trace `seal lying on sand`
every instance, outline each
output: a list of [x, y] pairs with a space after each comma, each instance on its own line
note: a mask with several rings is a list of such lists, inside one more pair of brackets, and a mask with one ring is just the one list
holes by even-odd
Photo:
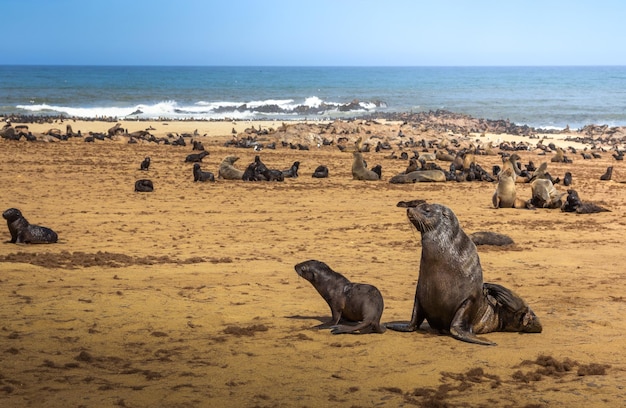
[[135, 191], [138, 192], [153, 192], [154, 189], [152, 181], [147, 179], [140, 179], [135, 182]]
[[420, 182], [446, 182], [446, 176], [444, 172], [439, 170], [418, 170], [407, 173], [401, 173], [393, 177], [389, 181], [389, 183], [396, 184], [402, 184]]
[[233, 155], [229, 155], [224, 158], [219, 167], [218, 173], [218, 177], [223, 179], [230, 180], [242, 180], [244, 172], [243, 170], [240, 170], [234, 167], [234, 163], [240, 158]]
[[290, 168], [282, 171], [283, 177], [286, 178], [297, 178], [298, 176], [298, 171], [300, 163], [299, 161], [295, 161]]
[[202, 162], [203, 158], [209, 155], [209, 154], [210, 153], [205, 150], [204, 150], [199, 153], [191, 154], [190, 154], [186, 156], [185, 162], [194, 162], [194, 163], [198, 162]]
[[327, 166], [323, 165], [319, 165], [315, 170], [313, 174], [312, 175], [313, 178], [327, 178], [329, 175], [329, 171]]
[[[384, 307], [383, 297], [377, 288], [368, 284], [352, 283], [342, 275], [334, 271], [325, 263], [315, 260], [309, 260], [295, 265], [295, 269], [298, 275], [311, 283], [328, 304], [331, 310], [332, 318], [328, 322], [320, 324], [315, 328], [332, 328], [332, 334], [351, 333], [359, 331], [363, 333], [383, 333], [386, 329], [380, 325], [380, 321]], [[341, 318], [359, 323], [355, 325], [338, 325]]]
[[539, 178], [531, 182], [531, 187], [532, 195], [530, 202], [532, 205], [540, 208], [549, 208], [553, 209], [562, 207], [562, 197], [565, 193], [559, 193], [550, 180], [545, 178]]
[[610, 210], [590, 202], [582, 202], [577, 192], [571, 188], [567, 190], [568, 195], [566, 200], [562, 207], [561, 206], [561, 211], [566, 212], [575, 212], [579, 214], [586, 214], [602, 212], [610, 212]]
[[58, 240], [58, 234], [49, 228], [30, 224], [23, 216], [20, 210], [14, 208], [10, 208], [3, 212], [3, 218], [7, 220], [8, 229], [11, 235], [10, 243], [25, 244], [33, 244], [56, 243]]
[[474, 335], [496, 331], [512, 331], [538, 333], [543, 329], [539, 320], [527, 304], [513, 292], [499, 285], [483, 283], [482, 269], [475, 245], [461, 228], [455, 215], [449, 208], [438, 204], [423, 203], [413, 207], [407, 207], [407, 215], [412, 224], [422, 233], [422, 249], [419, 273], [412, 316], [409, 323], [387, 323], [386, 327], [394, 330], [407, 332], [416, 331], [425, 319], [432, 328], [451, 335], [457, 339], [483, 345], [493, 345], [490, 341], [478, 338]]

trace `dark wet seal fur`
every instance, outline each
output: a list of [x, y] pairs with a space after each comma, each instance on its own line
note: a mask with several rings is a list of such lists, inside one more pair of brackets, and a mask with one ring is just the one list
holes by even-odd
[[299, 161], [295, 161], [289, 169], [281, 171], [284, 178], [297, 178], [298, 176], [298, 171], [300, 163]]
[[146, 157], [141, 163], [140, 166], [140, 170], [147, 171], [149, 168], [151, 160], [150, 157]]
[[214, 174], [211, 172], [202, 171], [199, 163], [194, 163], [193, 168], [193, 172], [194, 182], [202, 182], [209, 181], [214, 182], [215, 180]]
[[19, 209], [11, 208], [3, 212], [3, 218], [7, 220], [8, 229], [11, 235], [10, 243], [25, 244], [37, 244], [56, 243], [58, 240], [58, 234], [49, 228], [30, 224], [23, 216]]
[[135, 192], [153, 192], [154, 189], [152, 181], [147, 179], [140, 179], [135, 182]]
[[566, 212], [575, 212], [579, 214], [586, 214], [602, 212], [610, 212], [610, 210], [590, 202], [583, 202], [576, 191], [572, 189], [567, 190], [568, 194], [566, 200], [561, 208], [561, 211]]
[[327, 166], [323, 165], [319, 165], [315, 170], [313, 174], [312, 175], [313, 178], [327, 178], [329, 175], [329, 171]]
[[455, 338], [463, 341], [484, 345], [494, 345], [490, 341], [476, 337], [477, 334], [499, 331], [511, 331], [537, 333], [543, 331], [539, 320], [527, 304], [513, 292], [499, 285], [483, 283], [482, 269], [475, 244], [461, 228], [455, 214], [447, 207], [437, 204], [422, 203], [414, 207], [407, 207], [407, 217], [422, 235], [422, 248], [419, 274], [411, 319], [409, 323], [387, 323], [386, 327], [394, 330], [406, 332], [416, 331], [425, 320], [429, 323], [430, 327], [443, 333], [449, 333]]
[[[383, 333], [386, 329], [379, 324], [384, 308], [383, 297], [377, 288], [368, 284], [352, 283], [342, 275], [334, 271], [326, 263], [315, 260], [309, 260], [295, 265], [295, 269], [298, 275], [311, 283], [328, 304], [331, 310], [332, 316], [329, 321], [316, 326], [316, 328], [331, 328], [332, 334], [351, 333]], [[359, 322], [355, 325], [338, 324], [342, 318], [350, 321]]]

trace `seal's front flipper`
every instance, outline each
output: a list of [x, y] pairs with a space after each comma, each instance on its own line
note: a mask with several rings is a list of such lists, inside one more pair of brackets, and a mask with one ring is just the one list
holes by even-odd
[[476, 337], [472, 332], [468, 331], [462, 331], [457, 327], [451, 327], [450, 334], [455, 338], [459, 340], [475, 344], [483, 345], [487, 345], [492, 346], [497, 344], [495, 343], [483, 338]]
[[388, 329], [396, 331], [405, 332], [412, 332], [417, 330], [417, 327], [408, 323], [385, 323], [383, 326]]

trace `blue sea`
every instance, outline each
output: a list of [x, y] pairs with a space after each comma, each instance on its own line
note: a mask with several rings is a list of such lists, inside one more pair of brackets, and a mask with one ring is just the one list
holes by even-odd
[[0, 66], [0, 114], [50, 115], [89, 118], [195, 119], [218, 120], [226, 119], [281, 120], [297, 119], [320, 120], [357, 117], [376, 113], [417, 112], [441, 109], [487, 119], [508, 119], [516, 124], [542, 128], [580, 128], [589, 124], [626, 125], [626, 67], [311, 67], [191, 67], [119, 66]]

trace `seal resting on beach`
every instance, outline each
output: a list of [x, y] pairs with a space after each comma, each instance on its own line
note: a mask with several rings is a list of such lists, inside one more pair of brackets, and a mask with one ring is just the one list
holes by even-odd
[[244, 171], [234, 167], [234, 163], [240, 158], [233, 155], [229, 155], [224, 158], [219, 167], [218, 172], [218, 178], [229, 180], [242, 180], [243, 174], [244, 176]]
[[[329, 305], [332, 316], [330, 320], [315, 327], [320, 328], [332, 328], [331, 333], [335, 334], [360, 332], [361, 333], [383, 333], [386, 329], [379, 324], [384, 308], [383, 297], [377, 288], [368, 284], [352, 283], [342, 275], [334, 271], [326, 263], [315, 260], [309, 260], [295, 265], [295, 269], [298, 275], [310, 282], [313, 286]], [[358, 323], [354, 325], [342, 325], [338, 323], [342, 318]]]
[[567, 189], [567, 196], [566, 200], [561, 208], [561, 211], [566, 212], [575, 212], [579, 214], [586, 214], [602, 212], [610, 212], [610, 210], [592, 203], [588, 202], [583, 202], [576, 191], [572, 189]]
[[553, 209], [562, 207], [562, 197], [564, 194], [557, 191], [550, 179], [540, 178], [531, 182], [531, 189], [532, 195], [530, 201], [531, 205], [541, 208], [548, 208]]
[[451, 334], [454, 338], [467, 342], [484, 345], [494, 345], [490, 341], [479, 338], [475, 335], [497, 331], [509, 331], [539, 333], [542, 329], [539, 320], [527, 304], [518, 296], [508, 289], [498, 285], [483, 282], [482, 269], [475, 244], [462, 229], [455, 214], [446, 206], [424, 202], [415, 206], [407, 206], [407, 217], [421, 234], [422, 249], [419, 274], [411, 319], [409, 323], [387, 323], [386, 327], [396, 331], [410, 332], [418, 330], [425, 319], [432, 329]]
[[312, 175], [313, 178], [327, 178], [329, 175], [329, 171], [327, 166], [323, 165], [319, 165], [315, 170], [313, 174]]
[[299, 161], [295, 161], [290, 168], [282, 171], [283, 177], [286, 178], [297, 178], [298, 176], [298, 171], [300, 163]]
[[198, 162], [202, 162], [203, 158], [209, 155], [209, 154], [210, 153], [205, 150], [204, 150], [199, 153], [190, 154], [186, 156], [185, 162], [194, 162], [194, 163]]
[[152, 181], [147, 179], [140, 179], [135, 182], [135, 192], [153, 192], [154, 189]]
[[145, 157], [145, 158], [140, 164], [140, 170], [147, 171], [149, 168], [151, 161], [150, 157]]
[[46, 227], [30, 224], [23, 216], [20, 210], [15, 208], [10, 208], [3, 212], [3, 218], [7, 220], [8, 227], [11, 237], [10, 243], [23, 244], [37, 244], [56, 243], [58, 240], [58, 236], [56, 232]]
[[396, 184], [403, 184], [419, 182], [446, 182], [446, 176], [444, 172], [440, 170], [418, 170], [407, 173], [401, 173], [397, 175], [392, 177], [389, 181], [389, 183]]
[[193, 168], [193, 172], [194, 182], [200, 182], [209, 181], [213, 182], [215, 181], [214, 174], [211, 172], [202, 171], [199, 163], [194, 163]]

